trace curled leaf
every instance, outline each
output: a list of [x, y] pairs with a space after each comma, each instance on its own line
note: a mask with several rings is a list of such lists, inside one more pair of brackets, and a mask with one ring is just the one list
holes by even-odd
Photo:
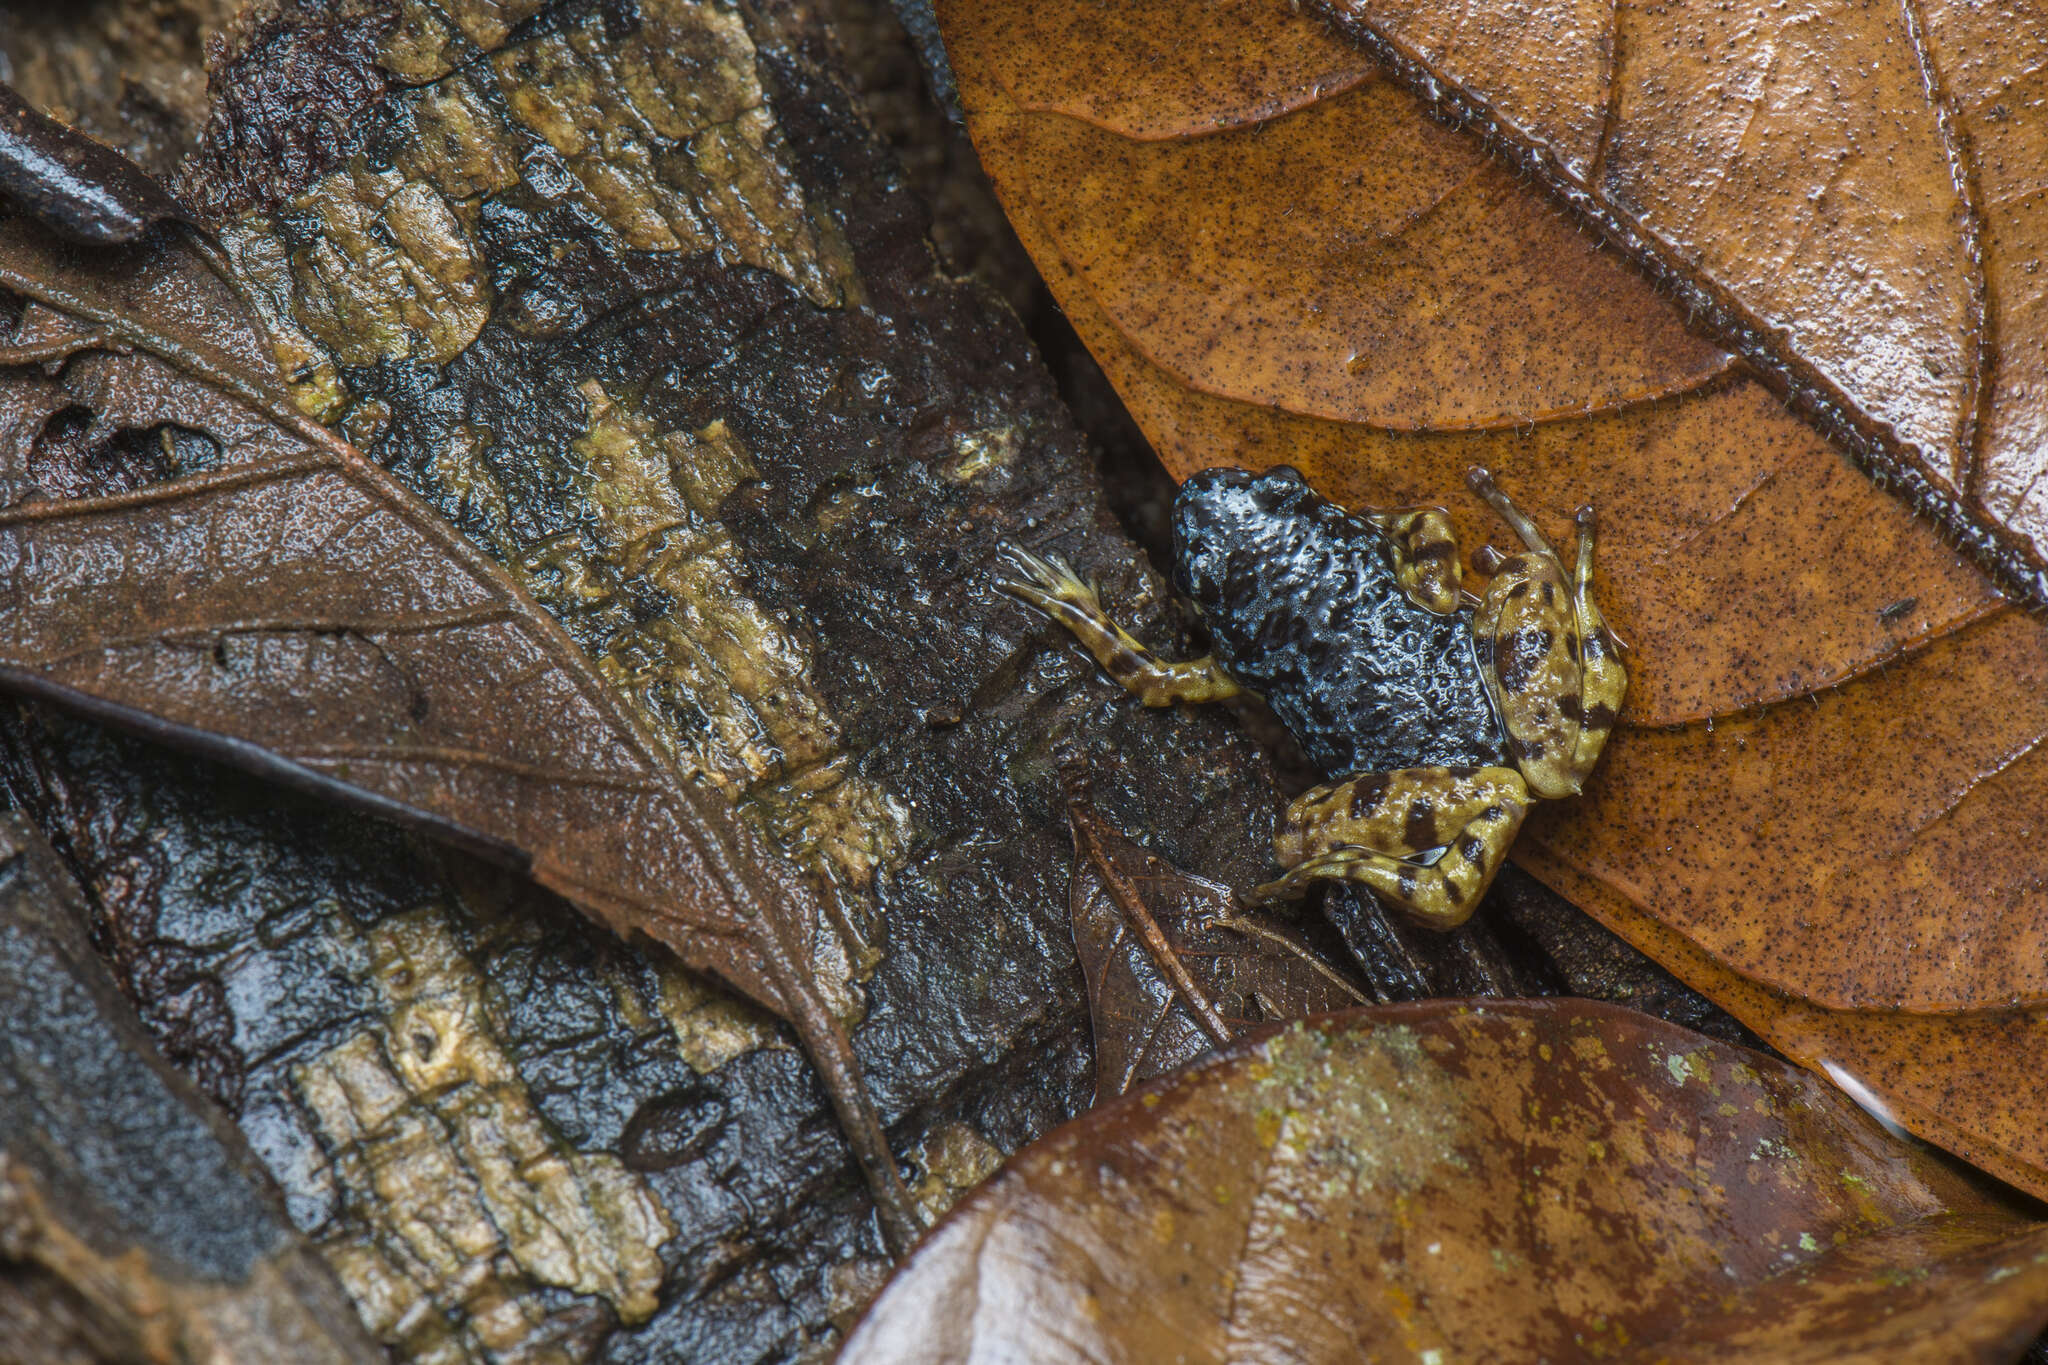
[[1086, 1115], [1034, 1144], [954, 1210], [895, 1277], [847, 1345], [841, 1362], [1144, 1360], [1577, 1359], [1714, 1362], [1989, 1362], [2013, 1359], [2048, 1315], [2048, 1227], [1989, 1197], [1936, 1159], [1898, 1140], [1800, 1070], [1627, 1011], [1583, 1001], [1394, 1005], [1285, 1026]]
[[818, 890], [733, 814], [721, 794], [688, 778], [551, 617], [505, 574], [389, 475], [290, 406], [240, 306], [187, 246], [159, 244], [79, 258], [21, 217], [0, 221], [0, 284], [57, 317], [11, 382], [58, 387], [65, 401], [23, 402], [28, 413], [91, 407], [99, 424], [157, 432], [173, 452], [172, 427], [201, 434], [208, 467], [91, 496], [50, 498], [48, 422], [16, 437], [8, 479], [17, 500], [0, 512], [0, 677], [10, 686], [400, 820], [518, 865], [621, 933], [644, 933], [788, 1019], [805, 1041], [872, 1183], [891, 1239], [906, 1241], [916, 1223], [842, 1028], [811, 976], [809, 940], [827, 921]]
[[46, 116], [4, 83], [0, 83], [0, 195], [33, 215], [47, 227], [74, 241], [104, 245], [131, 242], [161, 220], [194, 222], [190, 212], [124, 156]]
[[1084, 800], [1074, 800], [1067, 807], [1077, 855], [1069, 895], [1076, 947], [1087, 982], [1094, 1035], [1097, 1105], [1129, 1090], [1134, 1084], [1178, 1069], [1214, 1047], [1225, 1045], [1256, 1024], [1289, 1020], [1365, 1002], [1363, 997], [1286, 924], [1266, 917], [1242, 914], [1231, 888], [1175, 869], [1113, 827]]
[[1851, 8], [1796, 3], [1752, 14], [1707, 6], [1540, 4], [1481, 8], [1432, 0], [1324, 0], [1323, 6], [1411, 82], [1468, 118], [1607, 235], [1652, 267], [1689, 307], [1835, 433], [1867, 452], [1930, 513], [2036, 599], [2048, 602], [2048, 346], [2048, 291], [2037, 272], [2048, 224], [2037, 171], [2048, 130], [2040, 99], [2048, 23], [2034, 6], [1921, 3]]

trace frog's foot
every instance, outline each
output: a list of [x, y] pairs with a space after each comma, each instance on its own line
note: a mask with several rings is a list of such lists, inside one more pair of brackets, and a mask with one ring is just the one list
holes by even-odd
[[1238, 695], [1242, 690], [1210, 657], [1184, 662], [1161, 661], [1120, 627], [1103, 611], [1096, 588], [1080, 579], [1064, 561], [1055, 556], [1042, 557], [1016, 546], [1005, 546], [1005, 566], [1011, 575], [997, 580], [998, 589], [1030, 605], [1069, 630], [1109, 674], [1148, 706], [1161, 707], [1178, 702], [1215, 701]]
[[1482, 467], [1474, 466], [1467, 469], [1466, 480], [1469, 487], [1491, 506], [1502, 519], [1513, 529], [1530, 552], [1554, 557], [1554, 553], [1530, 518], [1495, 484], [1489, 471]]
[[[1248, 899], [1260, 902], [1298, 897], [1310, 883], [1320, 880], [1343, 880], [1361, 883], [1426, 926], [1447, 930], [1465, 923], [1494, 878], [1525, 817], [1528, 803], [1504, 794], [1477, 811], [1459, 827], [1434, 864], [1425, 865], [1364, 846], [1348, 844], [1317, 851], [1291, 867], [1284, 875], [1253, 890]], [[1520, 789], [1519, 777], [1505, 769], [1480, 769], [1481, 773], [1504, 773]]]
[[1440, 615], [1451, 615], [1460, 609], [1462, 569], [1454, 532], [1446, 508], [1426, 506], [1383, 510], [1366, 510], [1360, 515], [1382, 532], [1387, 541], [1396, 578], [1406, 596], [1419, 606]]

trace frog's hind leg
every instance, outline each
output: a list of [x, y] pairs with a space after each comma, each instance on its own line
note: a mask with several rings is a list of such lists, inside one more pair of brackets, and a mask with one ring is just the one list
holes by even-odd
[[[1495, 876], [1532, 803], [1521, 774], [1506, 768], [1457, 769], [1436, 767], [1364, 775], [1307, 793], [1292, 804], [1275, 840], [1276, 854], [1290, 870], [1250, 893], [1255, 902], [1293, 897], [1313, 881], [1333, 879], [1360, 882], [1426, 925], [1447, 930], [1464, 923]], [[1430, 866], [1410, 860], [1412, 855], [1437, 846], [1444, 851]]]
[[1242, 688], [1209, 657], [1183, 662], [1161, 661], [1114, 622], [1102, 608], [1096, 590], [1056, 556], [1041, 557], [1011, 545], [1006, 548], [1007, 566], [1015, 576], [998, 580], [998, 589], [1032, 606], [1069, 630], [1112, 677], [1149, 707], [1162, 707], [1178, 702], [1208, 702], [1240, 695]]
[[1455, 535], [1447, 509], [1431, 505], [1383, 510], [1366, 509], [1358, 515], [1381, 532], [1388, 545], [1396, 578], [1406, 596], [1420, 607], [1440, 615], [1452, 615], [1461, 607], [1462, 570]]
[[1581, 670], [1579, 731], [1570, 762], [1582, 780], [1595, 765], [1615, 722], [1627, 691], [1627, 672], [1619, 657], [1619, 648], [1592, 596], [1595, 518], [1591, 505], [1577, 510], [1578, 552], [1573, 583], [1573, 604]]

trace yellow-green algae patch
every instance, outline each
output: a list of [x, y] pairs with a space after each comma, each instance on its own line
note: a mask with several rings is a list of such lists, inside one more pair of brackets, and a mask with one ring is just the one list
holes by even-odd
[[349, 1227], [321, 1245], [373, 1331], [413, 1362], [457, 1362], [482, 1358], [531, 1365], [563, 1359], [558, 1329], [534, 1288], [547, 1285], [605, 1301], [624, 1323], [644, 1322], [655, 1311], [663, 1272], [656, 1250], [676, 1229], [643, 1182], [609, 1154], [577, 1152], [548, 1128], [497, 1035], [483, 982], [437, 907], [387, 920], [370, 933], [365, 945], [382, 999], [382, 1017], [292, 1072], [292, 1082], [319, 1135]]
[[[519, 0], [406, 0], [383, 53], [386, 66], [417, 86], [391, 97], [388, 165], [357, 155], [269, 216], [249, 214], [223, 234], [303, 408], [373, 442], [393, 420], [382, 398], [350, 399], [343, 370], [386, 362], [439, 366], [457, 359], [495, 314], [521, 335], [546, 337], [561, 321], [494, 298], [475, 236], [486, 202], [498, 195], [532, 195], [535, 176], [584, 207], [591, 232], [633, 252], [703, 254], [777, 273], [817, 306], [839, 306], [854, 286], [844, 244], [831, 217], [813, 213], [791, 173], [756, 71], [754, 45], [736, 8], [693, 0], [641, 0], [636, 23], [616, 33], [593, 11], [507, 45], [538, 4]], [[568, 371], [549, 381], [583, 407], [587, 422], [565, 449], [516, 449], [472, 421], [439, 427], [424, 470], [460, 523], [566, 623], [684, 767], [722, 789], [748, 818], [824, 877], [831, 889], [815, 967], [835, 1012], [851, 1020], [862, 1008], [853, 986], [880, 959], [870, 889], [875, 873], [900, 861], [909, 840], [908, 813], [883, 789], [855, 774], [840, 731], [812, 680], [814, 661], [802, 636], [745, 592], [740, 556], [717, 516], [720, 503], [757, 469], [723, 421], [688, 430], [664, 429], [644, 414], [635, 394], [609, 392], [598, 379]], [[690, 1004], [665, 1010], [692, 1066], [715, 1066], [773, 1031], [755, 1012]], [[536, 536], [516, 528], [508, 472], [535, 465], [564, 471], [575, 529]]]

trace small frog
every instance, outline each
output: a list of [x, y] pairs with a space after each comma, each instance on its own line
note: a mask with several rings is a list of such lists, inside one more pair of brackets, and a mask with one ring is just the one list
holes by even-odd
[[1319, 878], [1358, 881], [1428, 926], [1449, 929], [1466, 920], [1495, 875], [1532, 802], [1577, 794], [1606, 742], [1627, 687], [1618, 647], [1591, 595], [1594, 525], [1591, 507], [1579, 508], [1577, 562], [1570, 574], [1532, 523], [1480, 468], [1466, 481], [1516, 533], [1525, 549], [1509, 557], [1484, 546], [1473, 562], [1490, 580], [1482, 597], [1467, 592], [1448, 514], [1440, 507], [1351, 512], [1316, 494], [1293, 468], [1279, 467], [1259, 476], [1228, 467], [1205, 470], [1184, 482], [1174, 506], [1176, 587], [1200, 607], [1216, 654], [1184, 663], [1159, 660], [1108, 618], [1095, 591], [1062, 562], [1011, 548], [1009, 577], [997, 585], [1070, 630], [1107, 671], [1150, 707], [1259, 693], [1332, 781], [1302, 794], [1285, 811], [1273, 843], [1284, 874], [1250, 893], [1255, 902], [1296, 896]]

